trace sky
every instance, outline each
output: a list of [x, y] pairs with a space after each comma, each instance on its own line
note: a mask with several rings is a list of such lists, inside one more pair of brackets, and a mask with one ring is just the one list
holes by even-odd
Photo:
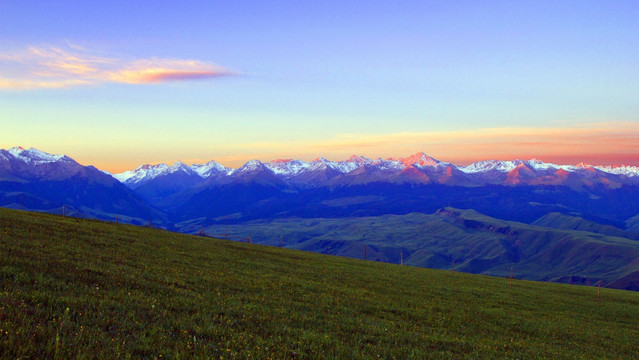
[[203, 163], [213, 159], [234, 168], [253, 158], [265, 161], [282, 158], [343, 160], [354, 154], [375, 158], [398, 158], [422, 151], [440, 160], [461, 164], [490, 159], [536, 158], [547, 162], [639, 165], [639, 1], [331, 1], [311, 2], [289, 1], [27, 1], [1, 0], [0, 5], [0, 148], [19, 146], [72, 156], [77, 162], [117, 173], [147, 163]]

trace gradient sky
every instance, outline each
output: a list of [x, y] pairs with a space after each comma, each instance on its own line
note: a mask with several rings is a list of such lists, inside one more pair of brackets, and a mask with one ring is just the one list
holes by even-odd
[[1, 1], [0, 9], [0, 148], [22, 146], [69, 155], [80, 162], [118, 173], [144, 163], [175, 162], [200, 163], [213, 159], [233, 168], [250, 159], [300, 158], [308, 160], [320, 156], [339, 161], [354, 153], [374, 158], [403, 157], [421, 150], [438, 159], [461, 164], [484, 159], [536, 158], [554, 163], [639, 164], [639, 1], [331, 1], [311, 2], [289, 1]]

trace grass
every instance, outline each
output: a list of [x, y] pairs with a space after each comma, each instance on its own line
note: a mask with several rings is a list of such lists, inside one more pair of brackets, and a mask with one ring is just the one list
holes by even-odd
[[366, 245], [368, 260], [399, 264], [403, 257], [404, 264], [423, 267], [450, 270], [454, 259], [457, 271], [486, 275], [509, 276], [512, 266], [515, 277], [528, 280], [586, 284], [594, 284], [601, 280], [604, 287], [639, 290], [639, 242], [632, 239], [579, 230], [559, 229], [491, 218], [475, 211], [447, 208], [435, 214], [412, 213], [404, 215], [386, 215], [367, 217], [335, 218], [295, 218], [256, 220], [238, 224], [219, 224], [204, 228], [207, 234], [231, 234], [231, 239], [244, 238], [249, 234], [254, 243], [277, 246], [282, 242], [285, 247], [328, 254], [336, 255], [362, 259]]
[[378, 263], [277, 248], [197, 237], [146, 228], [56, 216], [0, 209], [0, 358], [118, 358], [317, 359], [331, 359], [562, 358], [620, 359], [633, 358], [639, 353], [639, 293], [601, 289], [601, 301], [597, 301], [597, 288], [516, 280], [511, 288], [506, 279]]

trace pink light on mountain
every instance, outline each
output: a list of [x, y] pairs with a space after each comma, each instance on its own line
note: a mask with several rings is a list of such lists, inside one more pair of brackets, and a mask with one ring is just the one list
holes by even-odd
[[425, 153], [421, 152], [399, 160], [406, 166], [414, 165], [427, 166], [435, 166], [440, 163], [440, 161], [428, 156]]
[[285, 163], [289, 163], [294, 160], [290, 158], [286, 158], [288, 159], [277, 159], [270, 161], [270, 163], [279, 164]]

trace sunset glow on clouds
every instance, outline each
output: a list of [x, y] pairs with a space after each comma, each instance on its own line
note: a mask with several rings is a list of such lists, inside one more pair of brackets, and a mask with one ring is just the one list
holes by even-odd
[[171, 81], [177, 81], [192, 80], [212, 78], [232, 75], [232, 73], [224, 68], [198, 61], [192, 60], [178, 60], [152, 59], [150, 60], [138, 60], [131, 63], [126, 67], [110, 74], [110, 79], [116, 82], [135, 84], [156, 83]]
[[639, 143], [639, 123], [592, 123], [569, 128], [557, 127], [553, 128], [523, 127], [479, 129], [459, 131], [382, 134], [341, 134], [330, 140], [311, 142], [279, 142], [245, 143], [232, 147], [238, 152], [245, 152], [245, 156], [235, 154], [216, 158], [229, 166], [240, 166], [245, 162], [255, 158], [265, 161], [283, 157], [297, 157], [308, 160], [321, 156], [334, 160], [346, 159], [351, 155], [362, 155], [372, 158], [398, 158], [422, 151], [440, 160], [462, 165], [489, 159], [504, 160], [537, 158], [544, 161], [565, 164], [576, 164], [580, 162], [588, 162], [595, 165], [626, 164], [639, 164], [639, 155], [636, 150]]
[[103, 83], [149, 84], [176, 81], [182, 81], [213, 78], [234, 75], [231, 71], [216, 65], [196, 60], [163, 59], [159, 58], [129, 60], [95, 56], [78, 47], [67, 49], [48, 46], [37, 47], [31, 46], [25, 49], [8, 54], [0, 55], [0, 69], [0, 89], [17, 90], [63, 88], [86, 85], [97, 85]]

